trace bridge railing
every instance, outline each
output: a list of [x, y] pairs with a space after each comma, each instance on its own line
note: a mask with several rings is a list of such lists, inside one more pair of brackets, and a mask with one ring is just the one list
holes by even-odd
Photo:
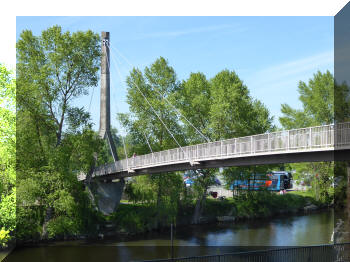
[[94, 172], [96, 176], [142, 168], [164, 165], [175, 163], [180, 163], [219, 159], [247, 156], [254, 155], [271, 154], [285, 152], [325, 150], [332, 148], [349, 148], [350, 144], [350, 122], [335, 125], [328, 125], [288, 130], [250, 136], [235, 138], [172, 149], [152, 153], [121, 160], [114, 163], [96, 168]]

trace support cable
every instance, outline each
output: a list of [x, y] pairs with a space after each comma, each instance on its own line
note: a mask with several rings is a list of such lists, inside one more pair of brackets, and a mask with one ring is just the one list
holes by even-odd
[[154, 113], [158, 118], [163, 125], [167, 131], [171, 136], [175, 142], [177, 144], [184, 154], [185, 156], [186, 154], [189, 159], [189, 155], [185, 152], [183, 148], [179, 143], [167, 126], [156, 111], [151, 104], [147, 98], [136, 83], [132, 80], [132, 84], [134, 84], [137, 89], [145, 100], [150, 107]]
[[143, 134], [145, 138], [149, 148], [152, 154], [153, 154], [153, 151], [147, 138], [145, 133], [142, 131]]
[[[121, 135], [123, 145], [125, 157], [127, 164], [127, 170], [129, 170], [129, 164], [127, 152], [126, 147], [125, 141], [123, 136]], [[110, 62], [108, 58], [108, 55], [107, 57], [107, 61], [109, 72], [111, 68], [110, 67]], [[110, 45], [107, 45], [109, 49], [110, 54], [111, 54]], [[110, 79], [111, 83], [112, 85], [112, 82]], [[118, 107], [117, 110], [118, 112]]]
[[[147, 137], [143, 131], [142, 132], [146, 140], [146, 142], [149, 147], [151, 152], [153, 153], [153, 151], [151, 147], [148, 139], [147, 138]], [[120, 71], [118, 67], [119, 66], [115, 66], [117, 72], [121, 81], [123, 80], [121, 79], [123, 79]], [[114, 64], [118, 64], [118, 61], [116, 57], [115, 58], [113, 53], [112, 56], [112, 60], [116, 63]]]
[[[184, 118], [197, 132], [197, 133], [209, 143], [211, 142], [209, 138], [207, 137], [194, 126], [179, 110], [164, 96], [162, 95], [158, 89], [154, 86], [153, 86], [155, 91], [160, 95], [162, 99], [163, 99], [175, 110], [177, 114]], [[112, 46], [108, 45], [113, 49], [132, 67], [134, 67], [134, 65], [130, 63], [128, 59], [116, 48]]]
[[89, 105], [88, 110], [89, 114], [90, 113], [91, 105], [94, 93], [95, 86], [93, 86], [93, 90], [92, 91]]

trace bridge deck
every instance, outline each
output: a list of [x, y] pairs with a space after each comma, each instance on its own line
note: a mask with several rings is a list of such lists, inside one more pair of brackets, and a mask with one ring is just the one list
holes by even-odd
[[[334, 160], [334, 150], [338, 151], [344, 150], [342, 155], [349, 153], [350, 145], [350, 122], [333, 125], [328, 125], [297, 129], [276, 132], [243, 137], [235, 138], [213, 142], [189, 146], [162, 151], [121, 160], [113, 163], [98, 167], [94, 170], [93, 177], [114, 178], [131, 176], [150, 173], [157, 173], [171, 171], [201, 168], [262, 164], [301, 162], [326, 161], [330, 161]], [[86, 177], [82, 175], [78, 178], [82, 180]]]

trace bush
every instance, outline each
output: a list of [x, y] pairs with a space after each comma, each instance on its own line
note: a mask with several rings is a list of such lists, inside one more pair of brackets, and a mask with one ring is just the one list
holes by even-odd
[[59, 237], [63, 237], [69, 235], [75, 235], [79, 233], [79, 229], [78, 225], [75, 220], [69, 217], [64, 216], [60, 216], [50, 220], [47, 225], [48, 237], [50, 238]]
[[9, 230], [5, 230], [5, 228], [1, 228], [0, 233], [0, 246], [5, 247], [6, 247], [8, 242], [11, 238], [10, 236], [10, 232]]
[[152, 205], [128, 204], [123, 204], [118, 207], [118, 210], [108, 219], [114, 222], [118, 225], [119, 229], [128, 232], [135, 233], [139, 233], [148, 231], [154, 228], [154, 224], [156, 213], [156, 208]]
[[34, 240], [39, 239], [42, 230], [42, 226], [44, 215], [44, 209], [40, 206], [17, 206], [16, 221], [16, 240]]

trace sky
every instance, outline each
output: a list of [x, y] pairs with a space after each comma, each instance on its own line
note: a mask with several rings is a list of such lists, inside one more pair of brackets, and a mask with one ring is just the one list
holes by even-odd
[[[235, 71], [250, 91], [252, 97], [264, 103], [274, 118], [274, 123], [279, 126], [278, 117], [282, 115], [280, 111], [282, 103], [287, 103], [294, 108], [301, 109], [297, 89], [299, 81], [307, 81], [319, 70], [324, 73], [328, 69], [332, 74], [334, 70], [334, 18], [330, 16], [314, 16], [266, 17], [262, 16], [200, 17], [138, 17], [134, 16], [96, 17], [22, 17], [18, 16], [16, 20], [16, 37], [18, 41], [21, 31], [27, 29], [32, 30], [36, 36], [52, 25], [60, 25], [65, 30], [73, 31], [90, 29], [100, 34], [102, 30], [110, 32], [110, 39], [112, 48], [111, 63], [111, 125], [121, 128], [116, 119], [117, 112], [128, 112], [128, 106], [126, 102], [126, 89], [125, 79], [133, 65], [142, 70], [153, 63], [159, 56], [166, 58], [177, 74], [178, 80], [186, 80], [192, 72], [202, 72], [210, 79], [223, 69]], [[99, 86], [91, 89], [89, 95], [74, 101], [75, 106], [85, 107], [90, 112], [97, 131], [99, 123]]]

